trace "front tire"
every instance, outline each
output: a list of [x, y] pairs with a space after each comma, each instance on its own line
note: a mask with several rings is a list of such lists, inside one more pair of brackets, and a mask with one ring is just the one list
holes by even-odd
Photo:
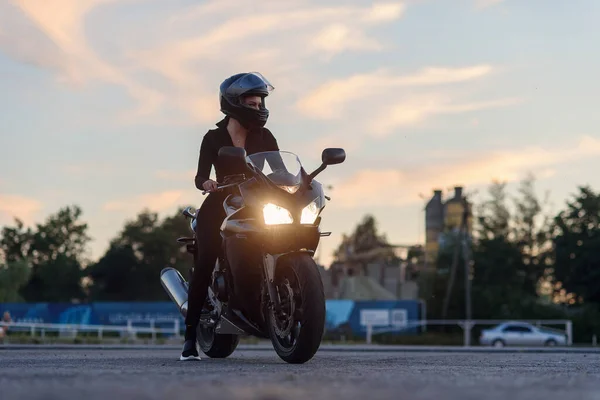
[[280, 297], [281, 311], [267, 310], [266, 314], [267, 326], [270, 338], [276, 352], [280, 358], [288, 363], [297, 364], [304, 363], [312, 359], [320, 346], [324, 332], [326, 311], [324, 290], [318, 267], [310, 255], [303, 253], [298, 253], [282, 257], [276, 268], [275, 280], [276, 291]]

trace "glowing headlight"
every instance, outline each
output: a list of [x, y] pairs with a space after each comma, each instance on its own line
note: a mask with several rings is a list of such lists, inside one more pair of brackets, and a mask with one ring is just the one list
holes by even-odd
[[319, 210], [318, 211], [317, 203], [318, 202], [314, 201], [311, 203], [302, 210], [301, 220], [301, 224], [313, 224], [317, 218]]
[[269, 203], [263, 207], [263, 213], [265, 224], [269, 225], [290, 224], [294, 221], [293, 220], [291, 213], [286, 209], [276, 205]]

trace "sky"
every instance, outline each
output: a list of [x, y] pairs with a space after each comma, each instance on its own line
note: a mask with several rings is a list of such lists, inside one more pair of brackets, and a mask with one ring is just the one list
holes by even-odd
[[492, 179], [507, 181], [511, 192], [528, 172], [535, 174], [540, 195], [549, 190], [554, 209], [558, 211], [581, 184], [600, 189], [600, 114], [598, 108], [600, 53], [596, 52], [600, 29], [600, 2], [596, 0], [413, 0], [398, 1], [282, 0], [0, 0], [0, 225], [12, 224], [15, 216], [32, 226], [67, 204], [80, 204], [91, 230], [90, 258], [98, 259], [126, 222], [146, 207], [164, 216], [174, 214], [180, 205], [201, 204], [204, 198], [193, 183], [202, 136], [222, 118], [218, 103], [218, 84], [237, 72], [260, 71], [276, 88], [266, 100], [271, 114], [267, 127], [276, 135], [281, 149], [296, 153], [309, 173], [318, 166], [324, 147], [343, 147], [347, 153], [346, 163], [328, 168], [316, 179], [333, 188], [327, 193], [333, 198], [323, 212], [323, 230], [334, 233], [321, 241], [320, 260], [327, 265], [344, 232], [349, 234], [366, 213], [375, 215], [380, 230], [394, 244], [411, 244], [424, 240], [424, 203], [436, 188], [450, 196], [453, 186], [464, 186], [467, 193], [483, 196]]

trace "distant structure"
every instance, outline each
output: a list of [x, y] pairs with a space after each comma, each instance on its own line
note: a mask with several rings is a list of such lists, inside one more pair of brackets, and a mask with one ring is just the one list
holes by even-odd
[[[326, 298], [331, 299], [364, 300], [390, 300], [395, 299], [408, 300], [427, 299], [430, 295], [432, 278], [437, 271], [435, 267], [438, 253], [446, 234], [459, 229], [461, 222], [465, 200], [462, 186], [455, 186], [453, 197], [442, 199], [442, 190], [435, 189], [425, 209], [425, 245], [417, 244], [394, 244], [361, 252], [356, 252], [346, 236], [342, 244], [343, 249], [328, 269], [320, 267]], [[391, 249], [401, 261], [392, 263], [384, 261]], [[468, 233], [472, 232], [472, 216], [467, 221]]]
[[[406, 245], [396, 244], [358, 253], [351, 251], [346, 254], [341, 253], [328, 269], [321, 267], [320, 271], [322, 276], [326, 298], [331, 299], [362, 300], [414, 300], [418, 299], [419, 293], [417, 279], [423, 260], [424, 251], [422, 246], [417, 244]], [[391, 249], [399, 258], [399, 262], [389, 263], [384, 261], [381, 256], [389, 255]]]
[[[426, 260], [430, 267], [435, 264], [441, 243], [443, 243], [443, 238], [445, 233], [455, 231], [459, 229], [464, 209], [464, 200], [463, 187], [457, 185], [454, 189], [454, 196], [444, 202], [442, 198], [442, 191], [438, 189], [434, 190], [434, 194], [425, 207], [425, 246]], [[472, 216], [469, 216], [467, 223], [467, 231], [471, 235], [473, 226]], [[466, 201], [467, 207], [471, 208], [473, 206]]]

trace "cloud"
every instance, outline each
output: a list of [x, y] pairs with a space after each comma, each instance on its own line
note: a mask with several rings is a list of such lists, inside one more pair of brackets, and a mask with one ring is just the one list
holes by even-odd
[[430, 86], [471, 81], [489, 75], [493, 70], [493, 66], [486, 64], [458, 68], [440, 67], [426, 67], [413, 74], [407, 75], [401, 75], [386, 69], [378, 69], [369, 73], [353, 75], [347, 78], [330, 81], [314, 89], [296, 103], [299, 111], [312, 118], [331, 119], [343, 118], [347, 105], [359, 100], [365, 104], [368, 98], [381, 97], [373, 106], [377, 108], [379, 104], [394, 98], [398, 87]]
[[[163, 98], [156, 90], [137, 83], [122, 70], [99, 57], [86, 39], [85, 17], [95, 8], [113, 3], [135, 2], [140, 0], [57, 0], [51, 1], [15, 0], [14, 2], [20, 13], [13, 7], [9, 15], [0, 15], [0, 24], [13, 24], [19, 29], [32, 23], [38, 28], [36, 34], [26, 36], [11, 34], [10, 38], [17, 37], [17, 41], [0, 40], [0, 46], [18, 59], [41, 66], [48, 66], [58, 71], [58, 81], [72, 88], [80, 88], [91, 82], [103, 82], [123, 86], [138, 103], [132, 115], [139, 116], [154, 112], [161, 103]], [[17, 18], [21, 23], [14, 23]], [[28, 17], [24, 22], [23, 17]]]
[[18, 6], [9, 2], [0, 2], [0, 48], [9, 56], [20, 61], [41, 67], [57, 71], [66, 67], [59, 47], [42, 32], [40, 32], [35, 23], [27, 19]]
[[[94, 26], [101, 26], [104, 33], [112, 15], [97, 10], [119, 13], [121, 7], [146, 6], [142, 0], [58, 0], [51, 2], [28, 0], [13, 0], [16, 6], [0, 6], [0, 26], [8, 26], [0, 34], [0, 46], [17, 59], [53, 69], [58, 73], [59, 81], [75, 89], [100, 82], [123, 87], [135, 102], [135, 109], [124, 110], [120, 122], [137, 123], [143, 116], [146, 123], [211, 123], [220, 116], [216, 93], [219, 82], [229, 75], [248, 68], [264, 72], [275, 85], [280, 98], [300, 97], [296, 103], [296, 110], [311, 118], [335, 120], [354, 113], [349, 104], [370, 97], [380, 99], [369, 103], [372, 110], [379, 111], [382, 105], [394, 104], [388, 120], [382, 121], [376, 135], [384, 135], [395, 127], [418, 122], [441, 113], [471, 111], [467, 108], [451, 110], [448, 104], [456, 101], [449, 94], [439, 90], [440, 86], [473, 81], [490, 75], [497, 69], [488, 64], [459, 67], [429, 66], [406, 76], [386, 68], [323, 83], [315, 72], [320, 64], [328, 63], [343, 53], [379, 52], [393, 50], [393, 40], [386, 35], [375, 35], [374, 28], [402, 19], [407, 9], [407, 1], [385, 1], [368, 4], [327, 3], [314, 0], [264, 1], [251, 3], [231, 0], [210, 0], [186, 7], [176, 4], [165, 5], [161, 12], [151, 11], [144, 14], [144, 22], [114, 34], [110, 57], [102, 57], [94, 39]], [[397, 99], [395, 89], [434, 87], [436, 94], [450, 99]], [[481, 108], [480, 101], [472, 103], [474, 111]], [[8, 30], [25, 34], [8, 34]], [[313, 87], [308, 96], [303, 92]]]
[[[228, 0], [206, 1], [199, 5], [184, 7], [176, 3], [168, 4], [157, 11], [140, 0], [57, 0], [53, 1], [13, 0], [16, 6], [0, 6], [0, 25], [11, 29], [0, 32], [0, 47], [18, 60], [49, 68], [56, 72], [59, 82], [75, 90], [97, 83], [109, 84], [124, 88], [136, 104], [135, 109], [126, 111], [120, 117], [122, 122], [137, 122], [141, 116], [150, 116], [163, 122], [188, 120], [192, 122], [211, 122], [219, 115], [216, 92], [219, 81], [252, 65], [251, 69], [262, 71], [283, 88], [288, 84], [291, 70], [295, 73], [293, 83], [297, 84], [314, 79], [305, 63], [328, 62], [342, 53], [380, 51], [386, 48], [387, 37], [377, 38], [369, 33], [372, 28], [395, 21], [403, 16], [406, 6], [401, 2], [378, 2], [367, 5], [328, 5], [321, 2], [305, 0], [243, 2]], [[132, 24], [126, 29], [115, 25], [116, 32], [107, 32], [105, 27], [114, 22], [110, 17], [116, 13], [127, 21], [130, 13], [138, 4], [145, 7], [144, 23]], [[111, 51], [103, 57], [96, 43], [110, 43]], [[300, 89], [289, 86], [283, 93], [291, 93]], [[97, 26], [106, 34], [99, 40]], [[27, 34], [7, 34], [8, 30]], [[120, 13], [122, 6], [127, 6], [126, 12]]]
[[[142, 51], [132, 52], [132, 57], [139, 59], [142, 66], [156, 71], [175, 81], [189, 80], [187, 78], [197, 79], [186, 64], [193, 60], [209, 61], [203, 68], [221, 66], [220, 73], [228, 62], [221, 57], [224, 50], [228, 53], [235, 54], [234, 60], [240, 57], [252, 57], [256, 51], [263, 53], [263, 61], [279, 63], [283, 60], [291, 59], [297, 61], [302, 58], [311, 57], [317, 52], [328, 52], [336, 54], [344, 50], [366, 50], [369, 44], [376, 48], [380, 46], [378, 42], [365, 36], [365, 31], [368, 27], [377, 23], [389, 22], [401, 17], [404, 8], [402, 3], [377, 3], [369, 7], [335, 6], [326, 6], [312, 2], [272, 2], [269, 1], [249, 4], [207, 3], [194, 10], [186, 10], [182, 15], [171, 17], [177, 21], [197, 25], [205, 21], [210, 29], [199, 35], [184, 39], [164, 41], [158, 46]], [[214, 12], [230, 11], [235, 8], [235, 16], [215, 26], [214, 22], [206, 19]], [[258, 47], [256, 40], [265, 39], [264, 44]], [[280, 51], [264, 51], [270, 46]], [[386, 17], [382, 16], [382, 12], [387, 12]], [[354, 43], [359, 37], [360, 43]], [[305, 45], [312, 42], [312, 46]]]
[[34, 199], [19, 195], [0, 194], [0, 225], [8, 224], [12, 224], [15, 218], [19, 218], [27, 225], [32, 224], [39, 211], [42, 209], [42, 203]]
[[505, 1], [506, 0], [475, 0], [475, 4], [476, 8], [486, 8], [494, 6], [499, 4]]
[[465, 154], [455, 162], [449, 162], [404, 170], [390, 168], [384, 169], [365, 169], [344, 180], [334, 184], [334, 194], [339, 206], [349, 208], [360, 206], [364, 207], [385, 206], [403, 206], [420, 201], [417, 194], [430, 191], [433, 186], [443, 188], [457, 185], [472, 186], [489, 183], [493, 179], [512, 181], [518, 180], [527, 170], [539, 170], [542, 177], [552, 176], [555, 172], [553, 167], [583, 158], [600, 156], [600, 140], [590, 136], [583, 136], [577, 145], [571, 148], [559, 147], [549, 148], [533, 147], [512, 151], [507, 150], [490, 152], [486, 154]]
[[333, 24], [326, 27], [315, 36], [310, 43], [311, 47], [317, 52], [323, 51], [328, 56], [336, 55], [348, 50], [361, 51], [378, 51], [383, 50], [383, 46], [377, 40], [366, 37], [364, 33], [356, 30], [349, 26], [344, 24]]
[[126, 199], [118, 200], [105, 203], [103, 207], [103, 211], [114, 212], [138, 212], [145, 208], [157, 212], [167, 211], [176, 206], [187, 202], [191, 197], [185, 195], [189, 192], [178, 190], [166, 191], [155, 193], [148, 193], [139, 195]]
[[457, 103], [455, 99], [449, 96], [433, 95], [415, 96], [407, 99], [395, 104], [388, 109], [384, 109], [381, 113], [370, 126], [370, 132], [373, 136], [382, 137], [389, 135], [395, 128], [417, 124], [425, 120], [430, 117], [441, 114], [457, 114], [495, 108], [506, 107], [522, 103], [524, 99], [516, 98], [504, 98], [493, 100], [468, 102], [464, 103]]
[[376, 23], [381, 22], [386, 22], [396, 20], [402, 17], [406, 9], [406, 5], [402, 3], [378, 3], [373, 5], [369, 12], [366, 14], [365, 19], [367, 21]]

